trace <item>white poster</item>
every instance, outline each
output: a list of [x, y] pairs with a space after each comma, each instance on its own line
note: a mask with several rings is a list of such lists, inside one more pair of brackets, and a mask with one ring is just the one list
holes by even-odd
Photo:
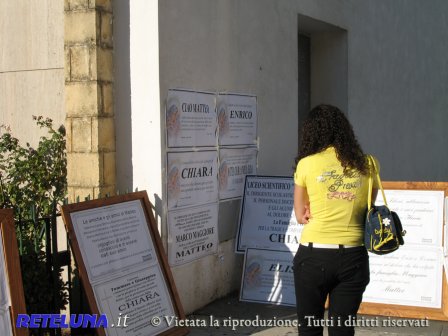
[[177, 266], [217, 252], [219, 242], [218, 239], [218, 202], [206, 205], [168, 212], [168, 228], [169, 232], [168, 245], [168, 258], [170, 266]]
[[[174, 317], [176, 314], [171, 303], [169, 290], [166, 286], [162, 273], [158, 264], [151, 266], [148, 263], [145, 268], [136, 271], [97, 285], [92, 287], [98, 304], [99, 310], [107, 315], [109, 324], [114, 324], [114, 327], [105, 329], [108, 336], [131, 336], [154, 335], [158, 334], [170, 328], [167, 320], [163, 317]], [[156, 325], [152, 322], [154, 317], [159, 319], [160, 324]]]
[[200, 152], [183, 152], [175, 153], [171, 152], [167, 154], [168, 158], [167, 167], [167, 183], [168, 205], [168, 210], [184, 207], [204, 204], [214, 202], [218, 200], [217, 151], [202, 151]]
[[269, 249], [279, 251], [290, 251], [294, 253], [297, 251], [303, 226], [297, 223], [294, 212], [293, 207], [294, 182], [292, 177], [247, 176], [246, 178], [239, 227], [237, 235], [237, 241], [236, 252], [242, 253], [248, 248]]
[[257, 101], [255, 96], [232, 94], [224, 94], [222, 93], [218, 95], [217, 102], [218, 125], [219, 133], [219, 146], [234, 145], [255, 145], [257, 137]]
[[217, 122], [215, 104], [216, 94], [178, 90], [169, 90], [167, 98], [166, 109], [167, 146], [171, 148], [180, 147], [189, 147], [216, 146], [216, 136]]
[[293, 267], [293, 262], [294, 254], [290, 252], [255, 249], [246, 249], [240, 294], [240, 300], [244, 301], [274, 304], [292, 306], [296, 306]]
[[155, 250], [150, 234], [141, 202], [138, 200], [106, 206], [71, 213], [71, 218], [79, 245], [86, 267], [90, 282], [94, 282], [103, 276], [143, 262], [154, 263], [158, 262]]
[[[410, 190], [385, 190], [386, 197], [388, 205], [391, 210], [396, 211], [399, 216], [406, 234], [404, 238], [406, 244], [415, 244], [429, 246], [442, 247], [443, 218], [444, 196], [444, 191]], [[376, 204], [383, 204], [381, 192], [379, 191]]]
[[8, 285], [9, 283], [7, 275], [6, 263], [5, 259], [3, 243], [3, 239], [1, 229], [0, 231], [0, 309], [2, 309], [7, 310], [10, 303], [9, 287]]
[[363, 301], [388, 304], [393, 304], [434, 308], [441, 308], [442, 286], [442, 269], [443, 261], [442, 248], [430, 247], [422, 247], [416, 246], [408, 247], [405, 245], [398, 250], [392, 253], [385, 255], [379, 255], [369, 254], [370, 260], [370, 282], [363, 296]]
[[1, 335], [4, 336], [13, 336], [12, 325], [10, 317], [10, 312], [8, 307], [0, 307], [0, 325]]
[[219, 196], [220, 200], [241, 197], [243, 193], [245, 178], [246, 175], [255, 175], [257, 166], [257, 148], [250, 148], [232, 149], [226, 148], [228, 149], [221, 149], [219, 153]]

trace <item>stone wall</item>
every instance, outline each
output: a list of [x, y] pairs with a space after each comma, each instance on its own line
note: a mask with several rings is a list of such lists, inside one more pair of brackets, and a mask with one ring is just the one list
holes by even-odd
[[99, 195], [114, 194], [116, 182], [115, 161], [115, 133], [113, 99], [113, 47], [112, 24], [112, 0], [66, 0], [64, 5], [65, 19], [64, 51], [65, 57], [65, 99], [67, 140], [69, 198], [90, 196], [96, 199]]

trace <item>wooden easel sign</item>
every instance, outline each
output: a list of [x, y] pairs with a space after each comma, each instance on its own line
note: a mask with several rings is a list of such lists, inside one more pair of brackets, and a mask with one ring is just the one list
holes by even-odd
[[371, 279], [363, 298], [363, 302], [359, 311], [360, 314], [369, 314], [421, 319], [448, 320], [448, 287], [446, 277], [443, 271], [443, 265], [448, 256], [447, 243], [444, 239], [446, 232], [446, 226], [444, 213], [445, 201], [448, 195], [448, 182], [383, 182], [389, 209], [396, 211], [400, 217], [403, 227], [407, 232], [404, 237], [405, 243], [398, 251], [382, 256], [370, 255], [370, 262]]
[[157, 228], [146, 191], [139, 192], [102, 199], [62, 206], [62, 213], [81, 278], [92, 314], [99, 314], [103, 322], [96, 330], [99, 335], [116, 336], [183, 335], [188, 333], [187, 328], [177, 326], [185, 317]]
[[27, 328], [16, 328], [16, 321], [18, 314], [25, 314], [26, 312], [19, 256], [15, 231], [12, 209], [0, 209], [0, 330], [2, 336], [24, 336], [29, 334]]

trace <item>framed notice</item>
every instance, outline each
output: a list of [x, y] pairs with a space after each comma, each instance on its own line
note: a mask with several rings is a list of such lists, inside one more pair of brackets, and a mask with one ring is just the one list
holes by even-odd
[[448, 288], [446, 278], [443, 272], [443, 266], [444, 262], [442, 240], [444, 229], [443, 199], [448, 195], [448, 183], [440, 182], [383, 182], [389, 207], [397, 212], [407, 233], [404, 237], [405, 243], [399, 250], [388, 255], [378, 256], [370, 254], [371, 279], [363, 298], [359, 313], [367, 314], [417, 318], [425, 317], [436, 320], [448, 320]]
[[292, 252], [257, 249], [248, 248], [245, 253], [244, 266], [241, 284], [240, 297], [241, 301], [276, 304], [281, 305], [292, 306], [296, 306], [293, 267], [293, 261], [294, 255]]
[[183, 147], [193, 147], [216, 146], [216, 134], [217, 122], [215, 104], [215, 94], [180, 90], [169, 90], [167, 98], [166, 109], [167, 146], [170, 148]]
[[218, 202], [195, 207], [192, 207], [168, 212], [168, 258], [170, 266], [176, 266], [187, 263], [205, 256], [216, 253], [218, 249]]
[[[69, 236], [73, 252], [78, 265], [81, 280], [84, 286], [90, 308], [93, 314], [106, 314], [108, 323], [107, 328], [98, 328], [97, 333], [102, 336], [185, 335], [188, 331], [184, 328], [176, 327], [163, 322], [170, 318], [184, 319], [185, 317], [157, 228], [147, 193], [143, 191], [134, 193], [62, 206], [62, 214]], [[115, 322], [123, 316], [127, 318], [127, 328], [121, 327]]]
[[[442, 246], [442, 236], [440, 233], [443, 229], [443, 224], [444, 220], [443, 216], [444, 204], [444, 191], [438, 190], [393, 190], [387, 189], [385, 193], [389, 208], [399, 214], [403, 225], [406, 229], [406, 244], [414, 244], [437, 247]], [[384, 204], [381, 193], [378, 193], [377, 204]]]
[[270, 250], [296, 252], [299, 245], [302, 227], [296, 220], [293, 207], [294, 182], [292, 177], [254, 176], [247, 175], [245, 182], [241, 213], [236, 242], [236, 253], [244, 253], [247, 248], [269, 249]]
[[168, 210], [214, 202], [218, 201], [218, 179], [217, 174], [218, 156], [217, 151], [202, 151], [198, 152], [171, 152], [167, 154], [167, 184]]
[[222, 200], [241, 197], [243, 193], [245, 178], [246, 175], [252, 175], [256, 174], [257, 162], [257, 148], [249, 147], [251, 148], [241, 148], [237, 149], [231, 148], [224, 148], [219, 150], [219, 199]]
[[19, 314], [26, 314], [24, 295], [19, 256], [12, 209], [0, 209], [0, 329], [5, 336], [24, 336], [29, 334], [27, 328], [16, 328], [16, 319]]
[[257, 137], [257, 101], [255, 96], [219, 93], [217, 100], [217, 104], [219, 144], [220, 146], [235, 145], [255, 145]]

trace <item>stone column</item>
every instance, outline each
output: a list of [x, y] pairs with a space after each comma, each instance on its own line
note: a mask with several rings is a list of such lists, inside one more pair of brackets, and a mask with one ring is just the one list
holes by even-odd
[[92, 198], [97, 198], [99, 194], [115, 194], [116, 177], [115, 158], [115, 133], [113, 99], [113, 65], [112, 0], [65, 0], [65, 31], [64, 40], [65, 62], [65, 104], [66, 114], [69, 199], [73, 200], [78, 195], [82, 199], [88, 195]]

